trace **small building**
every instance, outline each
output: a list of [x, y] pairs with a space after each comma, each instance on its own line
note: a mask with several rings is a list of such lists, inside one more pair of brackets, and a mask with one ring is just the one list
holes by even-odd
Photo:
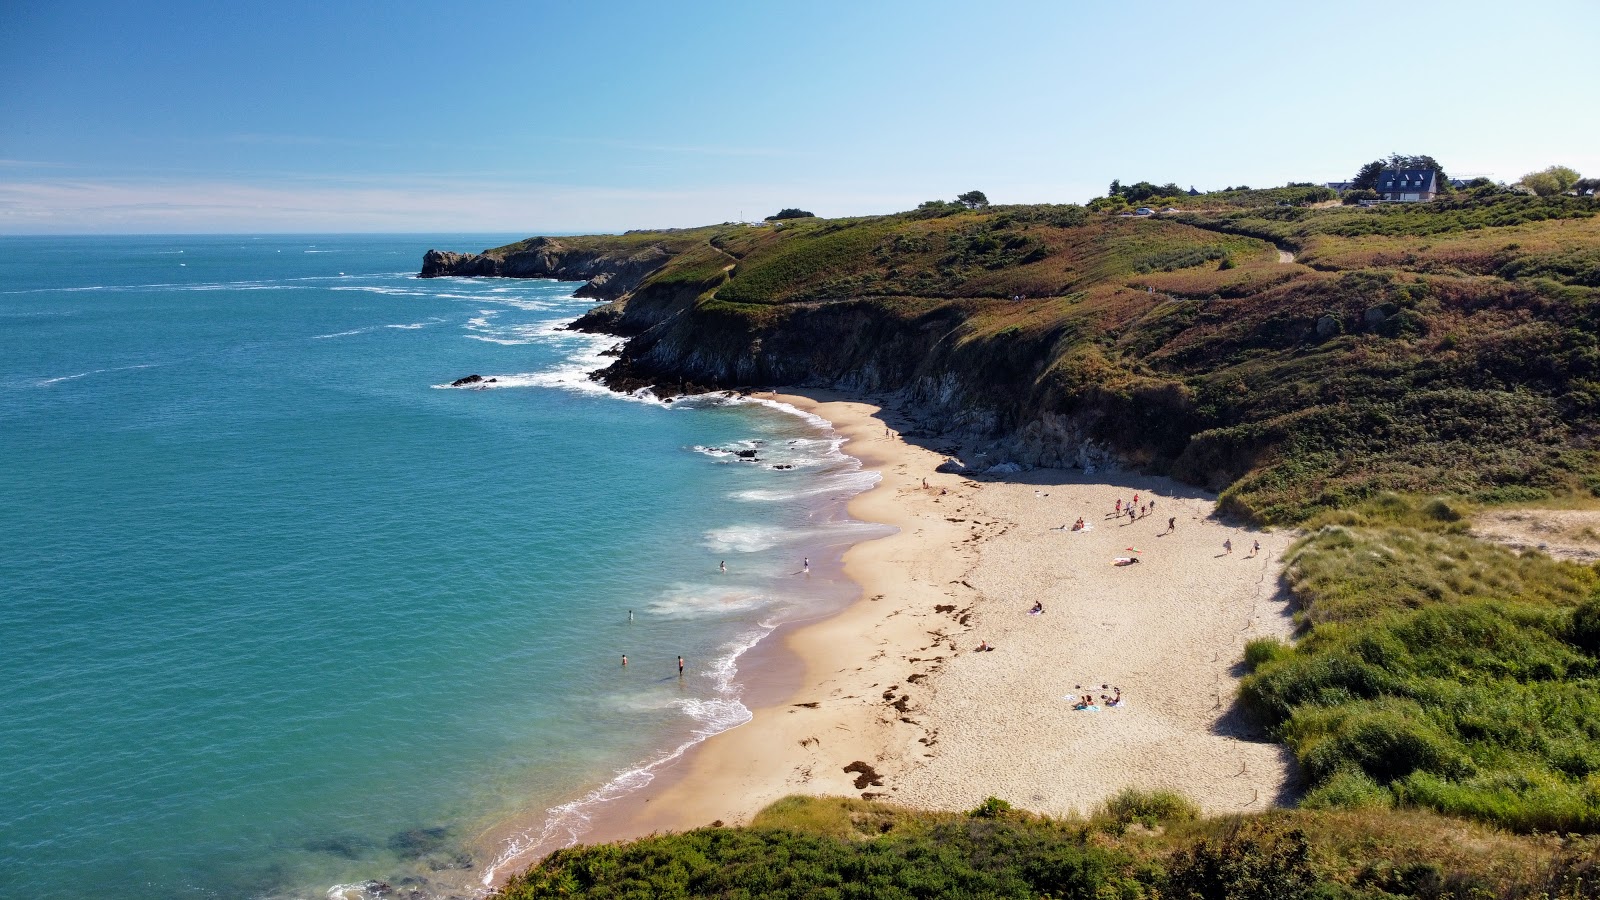
[[1378, 176], [1376, 188], [1381, 200], [1388, 202], [1424, 202], [1433, 200], [1439, 190], [1437, 170], [1428, 169], [1384, 169]]
[[1348, 181], [1342, 181], [1340, 182], [1328, 182], [1324, 184], [1328, 189], [1332, 190], [1337, 194], [1342, 195], [1347, 191], [1353, 189], [1353, 183]]

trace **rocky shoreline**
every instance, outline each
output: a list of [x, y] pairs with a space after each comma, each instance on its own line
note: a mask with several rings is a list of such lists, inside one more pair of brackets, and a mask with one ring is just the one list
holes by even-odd
[[1112, 470], [1149, 461], [1118, 452], [1092, 435], [1099, 421], [1116, 410], [1091, 406], [1066, 415], [1048, 411], [1053, 398], [1028, 395], [1033, 363], [1020, 361], [1043, 358], [1031, 348], [997, 357], [986, 342], [976, 346], [949, 338], [963, 327], [968, 311], [961, 303], [939, 304], [922, 315], [894, 316], [872, 302], [851, 299], [788, 305], [757, 326], [750, 318], [696, 305], [708, 285], [653, 278], [676, 255], [660, 244], [622, 250], [597, 250], [569, 246], [554, 238], [536, 238], [478, 255], [429, 250], [420, 277], [464, 276], [554, 279], [585, 282], [573, 294], [604, 301], [569, 326], [574, 330], [622, 336], [617, 361], [594, 374], [594, 378], [619, 393], [647, 389], [664, 398], [723, 390], [752, 390], [780, 384], [898, 397], [902, 411], [919, 423], [915, 431], [946, 446], [959, 471], [1016, 470], [1037, 467]]

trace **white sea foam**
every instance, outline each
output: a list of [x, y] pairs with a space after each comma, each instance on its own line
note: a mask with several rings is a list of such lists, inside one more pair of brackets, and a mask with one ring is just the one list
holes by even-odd
[[871, 488], [881, 480], [881, 476], [875, 471], [856, 470], [832, 475], [819, 476], [791, 486], [749, 489], [731, 493], [733, 499], [749, 502], [777, 502], [798, 500], [803, 498], [836, 495], [843, 497], [852, 496]]
[[704, 536], [703, 545], [716, 553], [732, 552], [749, 553], [769, 549], [782, 543], [794, 532], [775, 526], [745, 523], [708, 530]]
[[355, 292], [370, 293], [389, 296], [430, 296], [426, 292], [409, 288], [391, 287], [368, 285], [358, 286], [333, 286], [329, 290], [343, 292]]
[[334, 333], [316, 335], [311, 339], [327, 339], [364, 334], [372, 330], [371, 328], [364, 328]]
[[766, 596], [742, 587], [731, 587], [714, 584], [679, 584], [669, 588], [645, 606], [646, 610], [658, 618], [675, 619], [696, 618], [725, 615], [763, 607], [770, 602]]

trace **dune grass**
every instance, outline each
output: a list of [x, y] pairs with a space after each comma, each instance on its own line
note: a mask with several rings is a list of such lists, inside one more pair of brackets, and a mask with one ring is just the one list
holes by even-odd
[[1517, 831], [1594, 832], [1600, 829], [1600, 600], [1595, 569], [1534, 553], [1522, 554], [1463, 535], [1459, 511], [1446, 502], [1387, 497], [1364, 508], [1327, 516], [1363, 524], [1325, 524], [1298, 542], [1287, 555], [1285, 577], [1299, 604], [1305, 634], [1295, 647], [1263, 644], [1248, 646], [1241, 697], [1294, 752], [1310, 785], [1305, 805], [1330, 808], [1410, 805], [1473, 818]]

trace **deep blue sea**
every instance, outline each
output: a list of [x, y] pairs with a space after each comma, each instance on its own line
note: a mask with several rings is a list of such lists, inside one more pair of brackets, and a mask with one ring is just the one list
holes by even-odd
[[[593, 303], [570, 297], [575, 284], [530, 280], [414, 278], [425, 249], [481, 250], [521, 235], [348, 236], [0, 238], [0, 896], [22, 900], [95, 896], [138, 900], [358, 896], [341, 886], [378, 878], [434, 896], [471, 895], [498, 861], [526, 845], [569, 842], [597, 806], [652, 777], [654, 764], [705, 735], [745, 721], [739, 655], [780, 622], [838, 607], [852, 590], [826, 573], [843, 547], [871, 532], [843, 516], [842, 501], [871, 483], [822, 422], [758, 402], [708, 398], [669, 404], [608, 393], [584, 378], [615, 340], [560, 329]], [[497, 379], [483, 390], [448, 387], [467, 373]]]

